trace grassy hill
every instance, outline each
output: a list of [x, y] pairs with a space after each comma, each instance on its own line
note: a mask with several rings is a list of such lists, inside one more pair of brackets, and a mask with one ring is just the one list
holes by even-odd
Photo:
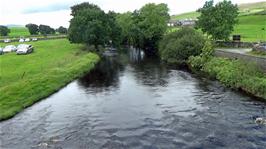
[[10, 31], [11, 31], [8, 36], [13, 37], [26, 36], [30, 35], [30, 34], [27, 28], [25, 27], [9, 27]]
[[249, 15], [247, 16], [239, 16], [239, 23], [235, 27], [233, 34], [239, 34], [242, 36], [242, 40], [245, 41], [257, 42], [258, 41], [266, 41], [266, 15]]
[[[235, 30], [234, 30], [233, 34], [240, 34], [242, 37], [242, 41], [256, 42], [259, 41], [266, 41], [266, 2], [257, 2], [255, 3], [251, 3], [241, 4], [237, 7], [239, 7], [239, 13], [240, 13], [238, 18], [239, 20], [239, 24], [235, 26]], [[185, 13], [177, 15], [173, 15], [171, 18], [172, 20], [176, 20], [190, 18], [195, 19], [201, 14], [197, 12], [187, 12], [189, 13]]]

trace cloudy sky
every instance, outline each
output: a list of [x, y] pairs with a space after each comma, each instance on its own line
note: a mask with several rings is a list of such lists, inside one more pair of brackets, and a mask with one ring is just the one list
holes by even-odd
[[[71, 18], [70, 13], [70, 6], [77, 4], [85, 0], [0, 0], [0, 24], [3, 25], [11, 24], [24, 25], [28, 23], [43, 24], [51, 25], [53, 27], [63, 26], [68, 27], [70, 18]], [[191, 11], [195, 10], [203, 5], [206, 0], [90, 0], [89, 2], [96, 4], [106, 11], [113, 10], [117, 12], [121, 12], [132, 11], [139, 8], [145, 4], [150, 2], [157, 3], [167, 3], [170, 9], [170, 14], [177, 14]], [[262, 0], [232, 0], [233, 3], [247, 3], [251, 2], [264, 1]], [[215, 0], [215, 2], [222, 1], [220, 0]]]

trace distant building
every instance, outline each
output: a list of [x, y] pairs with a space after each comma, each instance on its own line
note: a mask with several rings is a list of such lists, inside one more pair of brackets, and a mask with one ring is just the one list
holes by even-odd
[[168, 22], [168, 26], [171, 27], [179, 26], [179, 21], [175, 20], [171, 20]]
[[182, 20], [179, 20], [179, 21], [182, 27], [183, 26], [195, 26], [197, 20], [195, 19], [186, 19]]
[[181, 26], [195, 26], [197, 19], [185, 19], [181, 20], [171, 20], [168, 22], [168, 26], [170, 27]]

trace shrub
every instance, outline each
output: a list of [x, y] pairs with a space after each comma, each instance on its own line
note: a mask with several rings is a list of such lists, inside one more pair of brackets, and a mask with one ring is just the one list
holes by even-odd
[[207, 61], [202, 69], [202, 70], [208, 74], [214, 77], [220, 81], [226, 86], [233, 88], [240, 89], [259, 97], [266, 99], [266, 79], [265, 75], [255, 64], [238, 60], [232, 60], [223, 58], [219, 58], [213, 57], [208, 62]]
[[160, 43], [159, 47], [159, 51], [161, 59], [166, 61], [170, 63], [173, 62], [177, 62], [182, 63], [186, 61], [191, 56], [195, 56], [200, 54], [202, 49], [203, 48], [205, 43], [205, 39], [203, 35], [195, 30], [191, 28], [186, 27], [179, 30], [175, 32], [169, 34], [164, 37]]
[[210, 59], [211, 58], [212, 58], [214, 51], [213, 45], [212, 45], [210, 41], [207, 41], [205, 44], [205, 45], [202, 50], [202, 53], [198, 56], [193, 56], [189, 57], [189, 61], [188, 62], [191, 67], [192, 68], [196, 70], [201, 70], [204, 66]]

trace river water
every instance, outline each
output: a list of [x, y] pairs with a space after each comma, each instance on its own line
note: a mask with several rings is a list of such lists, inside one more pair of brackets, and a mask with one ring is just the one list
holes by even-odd
[[262, 149], [266, 148], [266, 126], [257, 124], [253, 121], [258, 117], [266, 117], [266, 104], [255, 100], [250, 97], [230, 90], [225, 88], [217, 82], [206, 79], [201, 79], [187, 72], [166, 66], [155, 59], [145, 58], [140, 51], [132, 50], [127, 54], [122, 54], [117, 57], [103, 59], [99, 65], [94, 70], [78, 80], [74, 81], [58, 92], [27, 109], [11, 119], [0, 123], [0, 149], [29, 149], [33, 148], [76, 149], [90, 149], [109, 148], [118, 149], [122, 148], [151, 149], [180, 149], [184, 148], [195, 149], [223, 148], [240, 149]]

